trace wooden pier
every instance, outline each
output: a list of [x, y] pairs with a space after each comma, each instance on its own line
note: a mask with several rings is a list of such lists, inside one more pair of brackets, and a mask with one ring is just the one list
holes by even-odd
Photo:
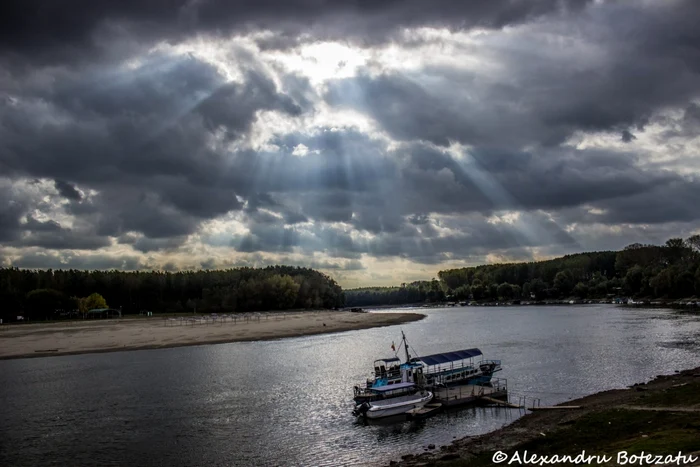
[[511, 403], [506, 400], [495, 399], [487, 396], [482, 396], [480, 400], [496, 405], [511, 408], [516, 408], [520, 409], [524, 408], [524, 406]]
[[448, 407], [470, 404], [495, 403], [505, 406], [519, 408], [517, 405], [511, 404], [507, 401], [508, 396], [507, 383], [505, 379], [493, 379], [489, 386], [472, 384], [446, 387], [437, 387], [432, 390], [434, 397], [434, 401]]
[[407, 414], [407, 419], [412, 420], [417, 420], [427, 418], [431, 416], [436, 414], [442, 410], [443, 406], [439, 403], [433, 403], [427, 404], [424, 407], [410, 410]]

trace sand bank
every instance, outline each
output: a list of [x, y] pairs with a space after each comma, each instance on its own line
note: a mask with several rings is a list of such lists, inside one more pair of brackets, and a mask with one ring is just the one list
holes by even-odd
[[199, 320], [195, 321], [169, 320], [163, 318], [77, 321], [63, 323], [6, 325], [0, 328], [0, 359], [33, 357], [182, 346], [271, 339], [354, 330], [398, 324], [422, 319], [424, 315], [413, 313], [360, 313], [329, 311], [316, 312], [264, 313], [234, 320]]

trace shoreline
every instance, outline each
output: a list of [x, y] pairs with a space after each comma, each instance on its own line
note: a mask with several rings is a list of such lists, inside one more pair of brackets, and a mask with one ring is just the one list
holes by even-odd
[[161, 318], [145, 319], [141, 318], [131, 319], [62, 323], [32, 324], [16, 326], [0, 331], [0, 360], [128, 351], [268, 340], [342, 332], [395, 325], [421, 320], [427, 315], [416, 313], [360, 313], [331, 311], [309, 312], [261, 315], [248, 319], [240, 318], [235, 322], [223, 322], [204, 324], [177, 324]]
[[[415, 455], [411, 454], [402, 456], [400, 461], [390, 461], [389, 466], [413, 467], [422, 466], [449, 467], [466, 467], [494, 465], [492, 457], [497, 451], [503, 451], [509, 456], [527, 451], [529, 455], [577, 455], [584, 451], [590, 454], [614, 454], [623, 451], [634, 453], [644, 452], [654, 454], [675, 454], [679, 451], [696, 456], [699, 460], [689, 465], [700, 466], [700, 403], [700, 367], [666, 375], [660, 375], [648, 382], [635, 384], [625, 389], [607, 390], [558, 404], [560, 406], [581, 406], [577, 409], [530, 411], [510, 424], [485, 434], [458, 439], [447, 445]], [[677, 447], [668, 453], [664, 443], [672, 443]]]

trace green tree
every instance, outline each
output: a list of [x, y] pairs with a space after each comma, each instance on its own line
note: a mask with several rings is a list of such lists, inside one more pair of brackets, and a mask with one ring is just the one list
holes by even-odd
[[628, 295], [632, 295], [639, 294], [642, 288], [643, 281], [644, 277], [644, 270], [640, 265], [635, 265], [628, 270], [623, 282], [623, 287], [625, 291]]
[[512, 298], [513, 296], [513, 290], [511, 284], [505, 282], [498, 285], [497, 290], [497, 294], [499, 299], [507, 300]]
[[672, 295], [673, 289], [673, 273], [671, 268], [665, 268], [650, 280], [650, 285], [654, 291], [654, 295], [658, 297], [663, 297]]
[[535, 295], [535, 300], [541, 300], [545, 298], [545, 291], [547, 286], [543, 280], [537, 278], [530, 281], [529, 285], [529, 289], [530, 293]]
[[480, 300], [484, 298], [485, 296], [485, 289], [483, 285], [482, 286], [480, 282], [475, 285], [471, 285], [471, 294], [474, 300]]
[[574, 278], [572, 272], [567, 269], [557, 273], [554, 278], [553, 284], [561, 296], [568, 296], [571, 292], [574, 286]]
[[85, 309], [88, 310], [105, 308], [109, 308], [108, 307], [107, 303], [103, 296], [98, 293], [93, 293], [85, 298]]
[[589, 292], [589, 288], [586, 284], [582, 282], [578, 282], [574, 288], [573, 287], [572, 294], [576, 297], [581, 298], [585, 298], [588, 296]]

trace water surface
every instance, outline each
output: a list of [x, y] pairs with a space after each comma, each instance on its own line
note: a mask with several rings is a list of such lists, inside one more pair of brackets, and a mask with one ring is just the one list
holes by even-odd
[[352, 418], [352, 387], [368, 377], [373, 359], [392, 355], [391, 343], [400, 341], [400, 329], [404, 330], [416, 355], [477, 347], [489, 358], [501, 359], [513, 400], [540, 398], [542, 404], [553, 404], [605, 389], [618, 388], [700, 364], [700, 317], [663, 310], [626, 309], [609, 306], [548, 307], [473, 307], [418, 310], [428, 315], [425, 320], [398, 326], [262, 342], [252, 342], [153, 350], [0, 361], [0, 465], [157, 465], [180, 466], [299, 465], [380, 465], [407, 453], [420, 453], [427, 444], [447, 444], [457, 437], [480, 434], [503, 426], [519, 416], [519, 410], [480, 408], [465, 409], [418, 422], [365, 426]]

